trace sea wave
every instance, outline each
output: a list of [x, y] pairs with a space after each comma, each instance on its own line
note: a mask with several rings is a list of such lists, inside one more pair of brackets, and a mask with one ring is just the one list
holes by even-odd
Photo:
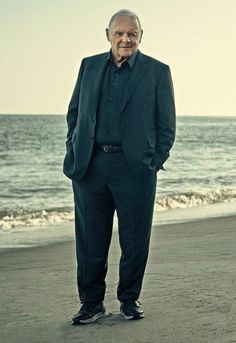
[[216, 203], [232, 201], [236, 199], [236, 189], [220, 189], [222, 190], [200, 191], [196, 191], [186, 192], [182, 194], [174, 194], [163, 197], [156, 201], [155, 210], [164, 210], [180, 208], [190, 208], [194, 207], [207, 205]]
[[[44, 209], [39, 211], [29, 212], [25, 210], [10, 212], [12, 211], [4, 211], [0, 213], [0, 232], [5, 232], [15, 230], [19, 230], [24, 227], [34, 227], [49, 224], [58, 224], [72, 221], [74, 218], [73, 208], [68, 207], [64, 208]], [[220, 190], [203, 192], [197, 191], [188, 192], [180, 194], [172, 194], [164, 196], [159, 199], [157, 198], [155, 206], [155, 211], [161, 211], [180, 208], [189, 208], [224, 202], [229, 202], [236, 199], [236, 189], [222, 189]]]
[[11, 212], [3, 214], [2, 219], [0, 215], [0, 231], [10, 231], [13, 229], [18, 229], [27, 226], [31, 226], [31, 227], [44, 225], [47, 224], [57, 224], [68, 222], [73, 220], [73, 210], [68, 208], [64, 209], [46, 209], [38, 211], [32, 212], [28, 212], [24, 210]]

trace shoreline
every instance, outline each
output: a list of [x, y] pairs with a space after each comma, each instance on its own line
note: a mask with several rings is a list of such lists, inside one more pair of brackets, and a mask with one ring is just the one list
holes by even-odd
[[[13, 229], [13, 231], [1, 231], [0, 234], [1, 241], [0, 246], [0, 254], [5, 251], [8, 251], [16, 249], [33, 248], [67, 241], [74, 240], [74, 221], [68, 221], [70, 222], [51, 223], [39, 225], [30, 225], [17, 229]], [[207, 205], [196, 207], [171, 209], [163, 211], [154, 211], [153, 216], [153, 227], [167, 225], [173, 225], [217, 218], [224, 218], [236, 215], [236, 201], [221, 203]], [[118, 224], [116, 216], [114, 216], [113, 231], [118, 231]]]
[[38, 343], [71, 343], [77, 341], [81, 343], [120, 343], [126, 341], [130, 343], [138, 342], [143, 343], [236, 343], [236, 318], [235, 295], [236, 271], [235, 231], [236, 215], [226, 217], [210, 218], [192, 222], [160, 225], [153, 227], [148, 262], [140, 299], [147, 318], [140, 321], [124, 321], [119, 314], [119, 304], [116, 298], [116, 288], [118, 280], [118, 265], [120, 253], [117, 234], [114, 230], [109, 257], [109, 265], [107, 279], [107, 291], [105, 301], [107, 316], [92, 324], [84, 326], [71, 326], [70, 320], [80, 307], [76, 286], [76, 269], [74, 240], [30, 248], [16, 248], [1, 253], [0, 266], [1, 293], [0, 320], [1, 337], [0, 342], [23, 343], [27, 341]]

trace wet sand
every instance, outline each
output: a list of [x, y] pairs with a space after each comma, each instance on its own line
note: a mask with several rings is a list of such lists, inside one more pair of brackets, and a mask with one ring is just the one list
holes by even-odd
[[4, 251], [0, 253], [0, 282], [1, 286], [0, 309], [0, 343], [24, 343], [29, 342], [52, 343], [56, 342], [101, 343], [125, 342], [150, 343], [236, 343], [236, 216], [231, 216], [192, 222], [153, 227], [149, 259], [140, 300], [146, 315], [145, 319], [137, 321], [124, 321], [119, 312], [119, 304], [116, 298], [116, 287], [118, 279], [118, 270], [119, 250], [117, 232], [114, 232], [109, 258], [109, 267], [107, 279], [107, 293], [105, 301], [107, 316], [93, 324], [81, 326], [72, 326], [70, 321], [73, 314], [77, 312], [80, 306], [77, 294], [74, 242], [70, 241], [41, 247]]

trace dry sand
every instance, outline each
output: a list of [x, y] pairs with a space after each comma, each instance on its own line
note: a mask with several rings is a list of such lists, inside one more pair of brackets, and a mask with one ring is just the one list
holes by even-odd
[[0, 307], [0, 343], [7, 343], [45, 343], [63, 342], [93, 343], [132, 342], [143, 343], [236, 343], [236, 216], [230, 217], [210, 219], [181, 224], [176, 224], [153, 227], [150, 253], [141, 298], [146, 315], [145, 319], [137, 321], [124, 321], [119, 314], [119, 304], [116, 299], [119, 251], [117, 233], [114, 231], [109, 260], [109, 269], [107, 279], [107, 293], [105, 301], [108, 316], [92, 324], [84, 326], [71, 326], [70, 319], [79, 308], [79, 304], [76, 287], [74, 241], [34, 248], [17, 249], [0, 253], [0, 263], [1, 300]]

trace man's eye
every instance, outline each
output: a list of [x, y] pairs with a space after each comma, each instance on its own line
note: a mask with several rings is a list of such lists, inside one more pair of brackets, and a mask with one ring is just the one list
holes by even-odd
[[139, 35], [135, 32], [131, 32], [133, 33], [129, 33], [128, 36], [131, 37], [137, 37]]
[[116, 32], [116, 34], [115, 32], [116, 36], [120, 37], [121, 36], [123, 35], [123, 32]]

